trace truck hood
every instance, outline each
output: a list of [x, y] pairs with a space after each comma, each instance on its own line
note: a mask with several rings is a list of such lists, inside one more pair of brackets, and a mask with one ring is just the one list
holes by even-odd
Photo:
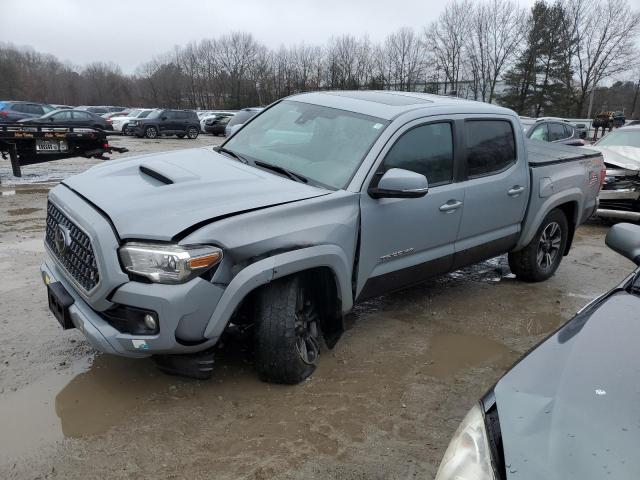
[[622, 146], [600, 147], [591, 145], [586, 148], [599, 151], [603, 154], [604, 162], [627, 170], [640, 171], [640, 147]]
[[499, 381], [494, 389], [503, 440], [507, 478], [524, 480], [636, 478], [640, 469], [638, 446], [640, 442], [640, 360], [637, 353], [640, 336], [640, 297], [619, 290], [597, 307], [580, 314], [523, 359]]
[[328, 194], [328, 190], [299, 183], [269, 172], [236, 161], [214, 151], [210, 148], [200, 148], [154, 154], [108, 162], [65, 180], [62, 183], [90, 201], [109, 217], [121, 238], [151, 239], [168, 241], [195, 225], [253, 210]]

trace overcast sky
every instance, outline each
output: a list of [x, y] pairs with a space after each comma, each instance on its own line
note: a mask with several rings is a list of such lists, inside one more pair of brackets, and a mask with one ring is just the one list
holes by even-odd
[[[300, 43], [323, 44], [330, 36], [348, 33], [358, 36], [366, 34], [375, 42], [403, 25], [420, 29], [438, 16], [444, 7], [445, 0], [287, 0], [189, 0], [112, 0], [108, 1], [82, 0], [57, 0], [50, 2], [31, 0], [0, 0], [0, 14], [4, 21], [0, 30], [0, 40], [20, 46], [30, 46], [38, 51], [50, 53], [75, 65], [82, 65], [95, 61], [116, 62], [127, 73], [132, 73], [138, 65], [161, 53], [194, 40], [214, 37], [233, 31], [246, 31], [252, 33], [257, 40], [272, 48]], [[535, 0], [518, 0], [524, 6], [531, 6]], [[640, 0], [632, 0], [633, 4], [640, 4]]]

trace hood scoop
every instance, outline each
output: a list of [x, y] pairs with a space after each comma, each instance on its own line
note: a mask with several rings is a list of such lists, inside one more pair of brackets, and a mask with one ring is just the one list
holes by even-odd
[[173, 180], [172, 180], [161, 173], [151, 169], [149, 167], [141, 165], [139, 168], [140, 172], [145, 174], [165, 184], [174, 184]]
[[196, 180], [200, 179], [200, 176], [189, 170], [171, 162], [160, 160], [155, 160], [152, 162], [144, 162], [139, 165], [139, 170], [141, 173], [151, 177], [167, 185], [176, 183]]

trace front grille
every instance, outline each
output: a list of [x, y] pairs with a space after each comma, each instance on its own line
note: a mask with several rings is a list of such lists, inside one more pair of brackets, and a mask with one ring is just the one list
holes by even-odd
[[45, 241], [52, 253], [81, 287], [86, 291], [92, 290], [99, 283], [99, 274], [94, 253], [89, 237], [61, 212], [56, 206], [49, 202], [47, 208], [47, 215]]

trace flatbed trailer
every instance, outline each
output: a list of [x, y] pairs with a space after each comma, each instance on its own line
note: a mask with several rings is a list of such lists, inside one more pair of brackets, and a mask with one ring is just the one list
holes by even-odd
[[14, 177], [22, 177], [21, 167], [60, 159], [74, 157], [96, 158], [109, 159], [103, 154], [115, 152], [124, 153], [128, 149], [109, 146], [106, 132], [98, 129], [49, 125], [45, 126], [19, 124], [0, 124], [0, 154], [3, 159], [9, 159], [11, 163]]

